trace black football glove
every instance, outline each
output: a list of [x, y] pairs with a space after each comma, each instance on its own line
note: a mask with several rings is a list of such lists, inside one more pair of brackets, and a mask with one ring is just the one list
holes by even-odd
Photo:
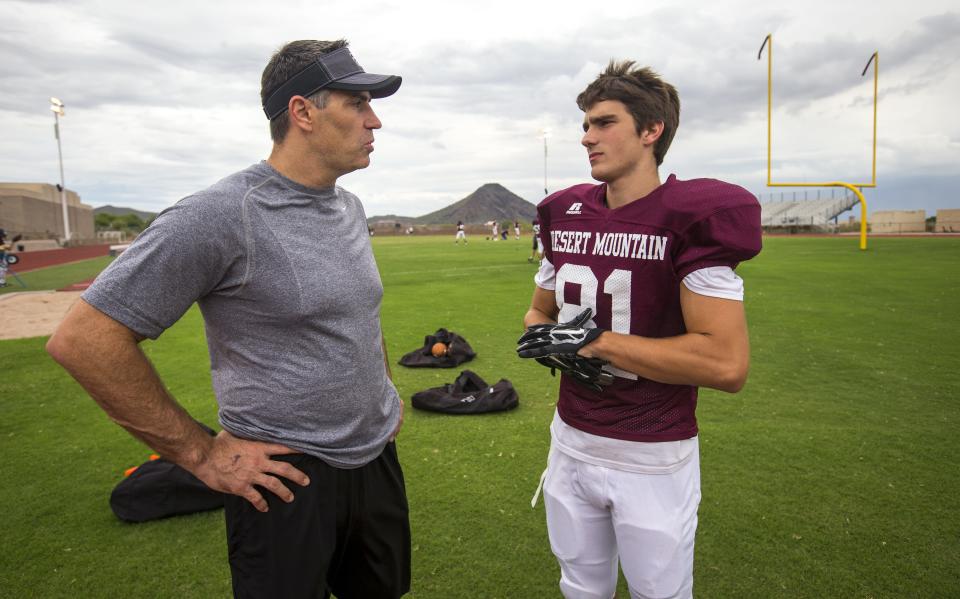
[[612, 383], [614, 379], [613, 375], [601, 369], [608, 362], [595, 358], [587, 358], [573, 354], [553, 354], [544, 357], [536, 358], [537, 362], [550, 368], [553, 375], [557, 369], [569, 376], [577, 383], [600, 393], [604, 387]]
[[529, 327], [518, 341], [517, 353], [522, 358], [537, 358], [555, 354], [575, 354], [581, 348], [592, 342], [603, 333], [604, 329], [596, 328], [584, 329], [583, 325], [591, 318], [591, 309], [587, 308], [570, 321], [556, 324], [539, 324]]

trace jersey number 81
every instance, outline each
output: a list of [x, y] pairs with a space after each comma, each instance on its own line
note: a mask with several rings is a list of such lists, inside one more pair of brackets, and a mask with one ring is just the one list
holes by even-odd
[[[596, 315], [600, 287], [598, 279], [589, 266], [566, 263], [556, 273], [555, 297], [560, 310], [558, 317], [559, 322], [569, 321], [586, 308], [590, 308]], [[602, 292], [611, 296], [611, 307], [610, 330], [617, 333], [630, 334], [631, 312], [631, 292], [632, 272], [615, 268], [603, 282]], [[580, 286], [580, 305], [563, 301], [565, 285], [569, 282]], [[619, 377], [634, 380], [638, 379], [637, 375], [607, 364], [603, 369]], [[587, 328], [596, 327], [596, 323], [592, 319], [585, 324]]]

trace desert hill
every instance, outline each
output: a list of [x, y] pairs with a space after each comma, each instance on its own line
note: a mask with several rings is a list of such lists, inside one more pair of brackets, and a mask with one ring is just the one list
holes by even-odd
[[497, 183], [486, 183], [462, 199], [446, 207], [419, 217], [410, 217], [394, 215], [373, 216], [368, 218], [368, 223], [399, 222], [402, 226], [413, 225], [453, 224], [461, 220], [467, 224], [481, 224], [489, 221], [518, 220], [522, 222], [531, 222], [536, 215], [536, 206]]
[[109, 205], [98, 207], [93, 209], [94, 215], [105, 213], [114, 216], [124, 216], [128, 214], [134, 214], [144, 221], [148, 221], [156, 216], [156, 213], [142, 211], [131, 208], [114, 206]]

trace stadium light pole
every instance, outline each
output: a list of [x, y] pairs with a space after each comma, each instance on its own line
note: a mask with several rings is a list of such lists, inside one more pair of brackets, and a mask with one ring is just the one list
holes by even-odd
[[59, 124], [59, 117], [65, 115], [63, 102], [54, 96], [50, 98], [51, 108], [55, 116], [55, 135], [57, 142], [59, 162], [60, 180], [60, 189], [61, 203], [63, 214], [65, 240], [68, 244], [71, 238], [71, 235], [65, 185], [61, 143]]
[[850, 183], [841, 181], [823, 182], [773, 182], [771, 173], [772, 105], [772, 65], [773, 43], [772, 34], [768, 34], [765, 38], [758, 53], [757, 60], [761, 59], [765, 46], [768, 51], [768, 122], [767, 182], [767, 187], [844, 187], [856, 195], [861, 205], [860, 250], [867, 250], [867, 205], [861, 189], [865, 187], [876, 188], [876, 151], [877, 129], [877, 99], [879, 60], [879, 53], [874, 51], [860, 75], [864, 77], [871, 63], [874, 65], [873, 108], [872, 173], [871, 183]]
[[544, 158], [544, 196], [549, 195], [548, 189], [547, 178], [547, 163], [548, 151], [547, 140], [550, 134], [550, 128], [546, 128], [541, 131], [541, 136], [543, 140]]

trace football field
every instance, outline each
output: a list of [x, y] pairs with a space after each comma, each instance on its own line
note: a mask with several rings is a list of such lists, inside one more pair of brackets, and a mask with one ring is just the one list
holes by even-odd
[[[750, 378], [738, 395], [702, 389], [698, 408], [703, 492], [696, 549], [695, 596], [714, 597], [960, 597], [960, 451], [955, 434], [960, 426], [960, 238], [871, 238], [869, 251], [858, 251], [855, 238], [766, 238], [760, 256], [737, 269], [745, 280], [752, 355]], [[533, 510], [529, 503], [544, 467], [558, 383], [543, 366], [516, 358], [514, 348], [533, 287], [529, 236], [495, 243], [473, 236], [468, 246], [453, 246], [452, 237], [373, 237], [384, 288], [383, 323], [395, 381], [407, 404], [405, 424], [397, 442], [410, 502], [413, 543], [412, 594], [414, 599], [558, 597], [559, 572], [548, 545], [542, 502]], [[0, 597], [226, 597], [231, 595], [221, 510], [132, 526], [118, 521], [108, 507], [109, 494], [127, 467], [143, 462], [151, 452], [111, 422], [43, 349], [46, 338], [0, 341]], [[157, 341], [143, 344], [169, 389], [196, 418], [218, 429], [201, 318], [195, 306]], [[514, 382], [521, 404], [512, 412], [480, 416], [449, 416], [413, 411], [408, 399], [416, 391], [451, 381], [466, 367], [493, 384], [502, 377]], [[478, 357], [456, 369], [406, 369], [395, 362], [441, 326], [459, 333], [471, 343]], [[32, 288], [65, 286], [83, 270], [75, 264], [70, 271], [47, 269], [23, 275]]]

